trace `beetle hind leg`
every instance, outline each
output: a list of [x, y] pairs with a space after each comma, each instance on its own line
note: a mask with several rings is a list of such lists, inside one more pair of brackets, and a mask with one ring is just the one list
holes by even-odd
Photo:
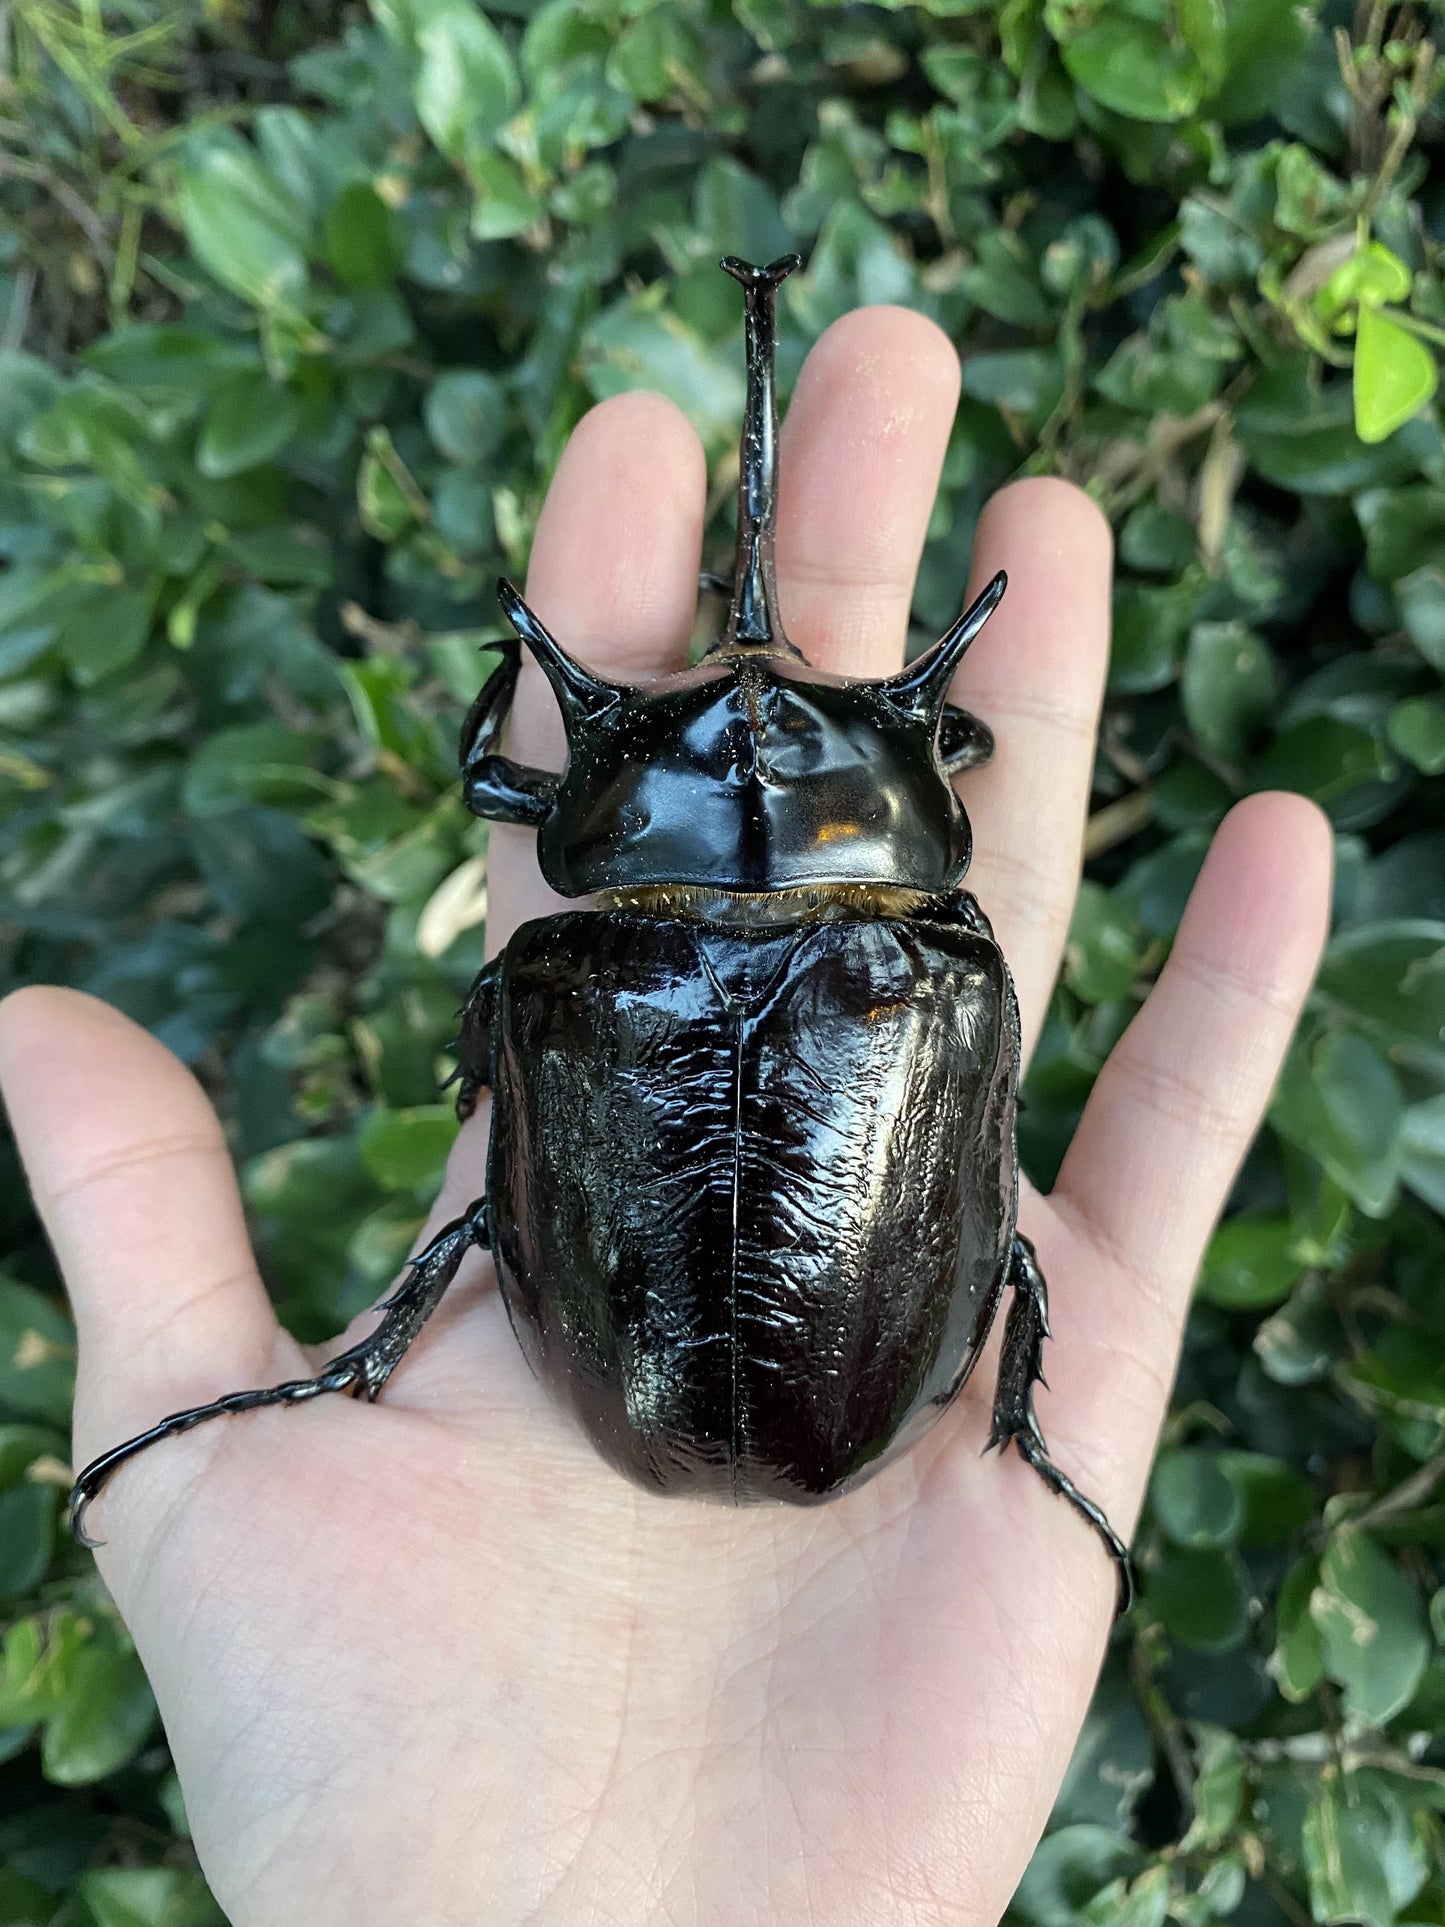
[[1116, 1565], [1119, 1578], [1119, 1612], [1126, 1611], [1134, 1598], [1134, 1569], [1128, 1549], [1096, 1502], [1088, 1499], [1051, 1459], [1033, 1409], [1033, 1387], [1043, 1381], [1042, 1346], [1049, 1333], [1046, 1285], [1031, 1242], [1016, 1234], [1012, 1244], [1007, 1281], [1013, 1291], [1000, 1362], [990, 1436], [985, 1450], [1013, 1445], [1051, 1490], [1067, 1501], [1101, 1537]]
[[70, 1494], [69, 1521], [73, 1536], [85, 1547], [99, 1544], [84, 1531], [84, 1517], [91, 1503], [119, 1467], [151, 1446], [213, 1419], [273, 1405], [295, 1405], [332, 1392], [375, 1401], [450, 1285], [468, 1249], [489, 1247], [490, 1231], [486, 1200], [475, 1200], [462, 1216], [448, 1223], [411, 1262], [406, 1278], [381, 1308], [384, 1318], [369, 1336], [329, 1361], [315, 1377], [227, 1395], [213, 1402], [173, 1414], [94, 1460], [78, 1474]]

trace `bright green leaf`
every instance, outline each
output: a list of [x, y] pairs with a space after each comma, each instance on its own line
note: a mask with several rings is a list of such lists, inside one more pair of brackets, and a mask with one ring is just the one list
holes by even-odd
[[1383, 441], [1427, 405], [1438, 388], [1438, 369], [1433, 352], [1417, 337], [1378, 309], [1365, 306], [1358, 313], [1353, 379], [1356, 432], [1367, 445]]

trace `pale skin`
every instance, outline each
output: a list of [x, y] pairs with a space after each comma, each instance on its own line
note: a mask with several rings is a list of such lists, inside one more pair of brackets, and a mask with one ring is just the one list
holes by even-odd
[[[522, 1364], [487, 1264], [475, 1255], [376, 1407], [334, 1397], [217, 1422], [148, 1452], [120, 1472], [89, 1515], [99, 1561], [155, 1685], [206, 1875], [235, 1927], [510, 1927], [995, 1924], [1040, 1834], [1087, 1706], [1115, 1606], [1115, 1574], [1098, 1539], [1017, 1457], [984, 1456], [998, 1333], [970, 1385], [916, 1450], [855, 1493], [819, 1509], [741, 1509], [659, 1499], [625, 1484], [556, 1413]], [[1053, 1456], [1128, 1534], [1141, 1502], [1199, 1256], [1266, 1101], [1326, 932], [1331, 838], [1311, 804], [1280, 793], [1248, 798], [1222, 824], [1159, 982], [1103, 1071], [1052, 1195], [1025, 1194], [1020, 1217], [1050, 1282], [1053, 1330], [1036, 1409]], [[254, 1263], [222, 1128], [192, 1075], [145, 1031], [94, 998], [36, 986], [0, 1003], [0, 1084], [79, 1323], [77, 1465], [176, 1408], [313, 1371], [338, 1345], [307, 1353], [278, 1328]], [[981, 518], [972, 589], [1005, 566], [1012, 585], [953, 691], [997, 732], [996, 761], [960, 783], [977, 843], [970, 879], [1016, 975], [1028, 1050], [1058, 967], [1076, 885], [1107, 644], [1111, 547], [1103, 516], [1075, 487], [1041, 479], [1005, 488]], [[883, 677], [902, 662], [912, 586], [959, 388], [956, 352], [925, 318], [880, 306], [838, 321], [811, 352], [783, 431], [779, 561], [784, 620], [811, 661], [853, 674]], [[655, 395], [604, 402], [580, 424], [558, 468], [536, 538], [526, 593], [554, 635], [599, 671], [636, 677], [682, 661], [693, 610], [705, 489], [704, 456], [683, 414]], [[493, 832], [489, 949], [551, 904], [526, 832]], [[509, 746], [523, 761], [556, 765], [561, 745], [549, 694], [529, 665]], [[486, 1111], [463, 1128], [425, 1237], [482, 1191]]]

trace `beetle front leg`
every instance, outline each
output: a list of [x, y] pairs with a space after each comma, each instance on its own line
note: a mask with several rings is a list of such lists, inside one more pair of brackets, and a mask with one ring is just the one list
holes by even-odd
[[178, 1412], [97, 1458], [77, 1475], [70, 1497], [69, 1520], [72, 1533], [84, 1547], [99, 1544], [85, 1533], [83, 1523], [87, 1509], [119, 1467], [150, 1446], [216, 1418], [273, 1405], [294, 1405], [333, 1391], [374, 1402], [441, 1299], [470, 1247], [489, 1248], [490, 1232], [486, 1200], [475, 1200], [464, 1215], [446, 1225], [412, 1261], [403, 1283], [381, 1308], [385, 1315], [369, 1337], [338, 1355], [314, 1378], [289, 1381], [273, 1387], [233, 1393], [208, 1404]]
[[1051, 1460], [1033, 1410], [1033, 1387], [1043, 1381], [1042, 1345], [1049, 1332], [1046, 1285], [1031, 1242], [1016, 1233], [1010, 1253], [1007, 1281], [1014, 1293], [1008, 1315], [998, 1375], [991, 1432], [985, 1450], [1013, 1445], [1052, 1490], [1070, 1503], [1099, 1534], [1115, 1562], [1119, 1577], [1119, 1612], [1126, 1611], [1134, 1598], [1134, 1574], [1130, 1553], [1100, 1507], [1085, 1496]]
[[498, 752], [520, 676], [520, 645], [514, 637], [497, 644], [502, 657], [476, 698], [463, 723], [460, 736], [459, 757], [463, 778], [463, 800], [470, 813], [484, 819], [535, 827], [545, 818], [555, 799], [557, 778], [549, 773], [520, 764]]
[[463, 1123], [474, 1113], [479, 1095], [491, 1082], [492, 1029], [501, 960], [498, 956], [486, 964], [476, 979], [466, 1002], [459, 1013], [462, 1027], [452, 1046], [458, 1053], [457, 1067], [441, 1086], [444, 1090], [457, 1083], [456, 1114]]
[[939, 755], [943, 770], [948, 776], [955, 776], [988, 763], [994, 754], [995, 740], [992, 731], [982, 720], [952, 703], [945, 703], [942, 710], [939, 735]]

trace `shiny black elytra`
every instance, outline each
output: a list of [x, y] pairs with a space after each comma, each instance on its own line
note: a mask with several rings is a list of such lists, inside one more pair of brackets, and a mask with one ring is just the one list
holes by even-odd
[[[864, 1482], [929, 1429], [964, 1383], [1011, 1288], [989, 1446], [1013, 1446], [1103, 1536], [1129, 1592], [1129, 1555], [1100, 1510], [1050, 1461], [1031, 1406], [1047, 1324], [1046, 1289], [1030, 1244], [1016, 1232], [1019, 1027], [1012, 979], [985, 917], [962, 884], [971, 831], [950, 778], [992, 754], [988, 728], [946, 700], [956, 667], [1004, 593], [1001, 573], [932, 650], [890, 679], [856, 682], [811, 667], [782, 630], [775, 580], [776, 407], [773, 362], [776, 289], [798, 256], [761, 267], [723, 261], [746, 295], [748, 365], [734, 584], [725, 631], [696, 666], [634, 685], [603, 680], [569, 657], [509, 582], [498, 593], [516, 634], [468, 715], [460, 739], [465, 801], [476, 816], [536, 827], [542, 874], [561, 895], [596, 898], [591, 907], [525, 923], [478, 978], [461, 1015], [458, 1113], [468, 1117], [485, 1087], [495, 1094], [486, 1193], [421, 1251], [374, 1332], [311, 1379], [233, 1395], [166, 1419], [86, 1467], [72, 1493], [73, 1527], [114, 1469], [145, 1446], [219, 1415], [340, 1392], [376, 1399], [473, 1245], [491, 1249], [513, 1328], [533, 1370], [611, 1464], [649, 1489], [732, 1501], [820, 1502]], [[499, 752], [526, 643], [562, 708], [569, 754], [562, 775], [522, 766]]]

